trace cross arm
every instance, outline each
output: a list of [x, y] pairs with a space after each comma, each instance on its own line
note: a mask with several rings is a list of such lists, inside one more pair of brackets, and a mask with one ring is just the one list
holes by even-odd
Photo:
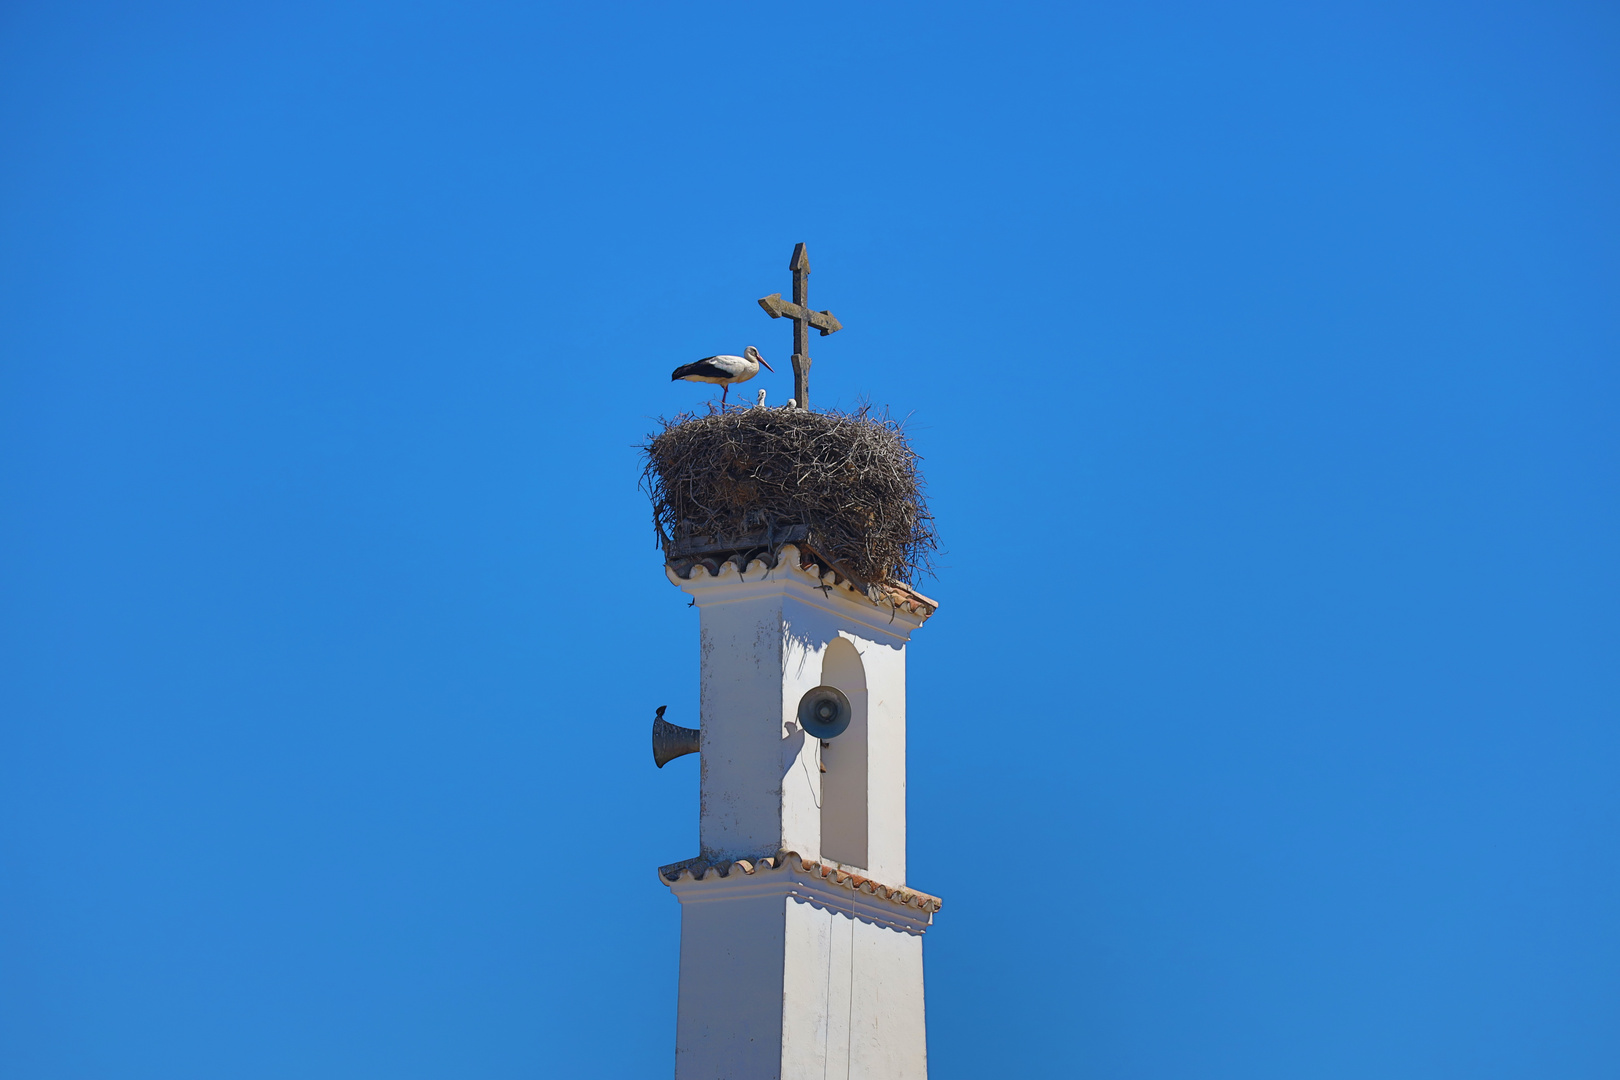
[[787, 317], [804, 320], [819, 330], [821, 336], [825, 336], [842, 329], [841, 322], [828, 311], [815, 311], [782, 299], [781, 294], [778, 293], [759, 299], [758, 304], [773, 318]]

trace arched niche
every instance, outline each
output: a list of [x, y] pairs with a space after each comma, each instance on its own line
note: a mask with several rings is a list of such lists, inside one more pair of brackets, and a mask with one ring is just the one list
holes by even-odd
[[840, 636], [831, 641], [823, 654], [821, 684], [838, 687], [850, 699], [853, 715], [849, 729], [822, 746], [822, 756], [821, 857], [864, 869], [868, 862], [869, 725], [866, 672], [859, 653], [851, 640]]

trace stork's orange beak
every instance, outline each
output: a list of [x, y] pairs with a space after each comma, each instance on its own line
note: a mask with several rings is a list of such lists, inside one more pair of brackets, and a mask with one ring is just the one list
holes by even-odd
[[769, 364], [761, 355], [759, 358], [761, 365], [765, 367], [767, 371], [774, 373], [774, 369]]

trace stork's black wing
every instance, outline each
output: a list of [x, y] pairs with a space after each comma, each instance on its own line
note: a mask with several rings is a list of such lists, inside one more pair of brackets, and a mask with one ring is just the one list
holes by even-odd
[[728, 378], [733, 372], [713, 362], [719, 358], [713, 356], [676, 368], [672, 374], [672, 382], [694, 376], [709, 378]]

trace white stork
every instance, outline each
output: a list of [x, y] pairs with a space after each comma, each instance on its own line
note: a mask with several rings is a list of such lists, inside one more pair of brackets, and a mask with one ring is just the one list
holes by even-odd
[[725, 355], [711, 356], [675, 369], [672, 375], [672, 381], [683, 380], [723, 385], [721, 404], [724, 406], [730, 385], [751, 380], [756, 374], [762, 364], [768, 371], [774, 371], [753, 346], [746, 346], [743, 356]]

